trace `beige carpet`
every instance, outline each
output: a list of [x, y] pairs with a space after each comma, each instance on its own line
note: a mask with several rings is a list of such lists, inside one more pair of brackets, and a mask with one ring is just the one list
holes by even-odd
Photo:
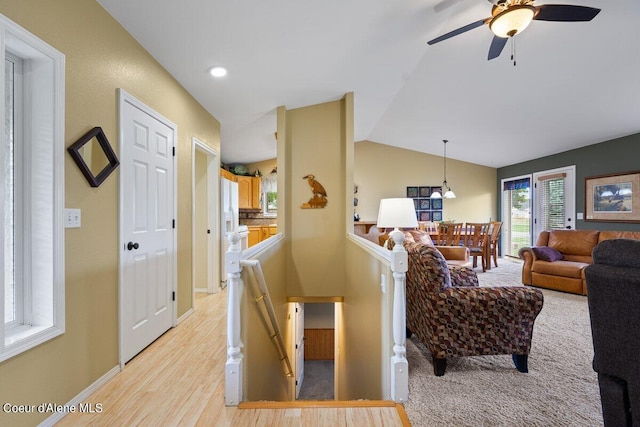
[[[548, 290], [544, 290], [544, 306], [535, 323], [532, 347], [529, 358], [529, 374], [517, 372], [509, 355], [458, 358], [449, 360], [444, 377], [434, 377], [430, 353], [419, 341], [407, 340], [407, 358], [409, 362], [409, 402], [404, 406], [413, 426], [586, 426], [599, 426], [603, 425], [597, 379], [591, 365], [593, 354], [588, 310], [586, 297]], [[499, 267], [485, 273], [477, 269], [481, 287], [505, 284], [520, 284], [521, 262], [514, 260], [499, 260]]]

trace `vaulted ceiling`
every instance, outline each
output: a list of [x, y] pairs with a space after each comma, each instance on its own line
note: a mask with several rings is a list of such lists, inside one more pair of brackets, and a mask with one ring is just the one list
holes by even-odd
[[[221, 158], [226, 163], [248, 163], [276, 157], [276, 107], [283, 105], [290, 109], [338, 99], [346, 92], [355, 92], [355, 141], [367, 140], [442, 156], [442, 140], [448, 138], [447, 157], [493, 167], [499, 167], [640, 132], [640, 2], [636, 0], [587, 0], [538, 1], [534, 4], [576, 4], [603, 9], [592, 21], [576, 23], [534, 21], [525, 31], [515, 37], [516, 67], [510, 59], [511, 41], [498, 59], [486, 60], [492, 34], [486, 25], [429, 47], [427, 40], [491, 15], [491, 4], [486, 0], [270, 0], [225, 1], [221, 0], [98, 0], [221, 124]], [[216, 64], [227, 68], [228, 75], [214, 80], [207, 71]]]

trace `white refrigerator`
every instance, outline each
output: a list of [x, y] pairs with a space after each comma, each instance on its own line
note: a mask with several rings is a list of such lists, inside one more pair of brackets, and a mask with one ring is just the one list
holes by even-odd
[[221, 197], [221, 236], [220, 255], [221, 287], [224, 288], [227, 282], [227, 276], [225, 259], [225, 255], [230, 244], [227, 234], [233, 232], [239, 232], [241, 237], [241, 249], [246, 249], [248, 241], [248, 227], [239, 225], [238, 183], [222, 178], [221, 179], [221, 187], [220, 191]]

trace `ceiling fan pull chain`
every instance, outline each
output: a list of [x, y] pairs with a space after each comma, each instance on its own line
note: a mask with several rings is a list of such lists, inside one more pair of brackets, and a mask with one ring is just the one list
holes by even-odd
[[516, 64], [516, 45], [515, 38], [513, 35], [511, 38], [511, 60], [513, 61], [513, 65], [515, 68]]

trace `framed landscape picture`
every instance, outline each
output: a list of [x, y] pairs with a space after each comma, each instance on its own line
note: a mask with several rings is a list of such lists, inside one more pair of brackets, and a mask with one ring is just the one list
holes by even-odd
[[631, 172], [627, 173], [585, 177], [585, 210], [584, 221], [612, 222], [640, 222], [640, 172]]

